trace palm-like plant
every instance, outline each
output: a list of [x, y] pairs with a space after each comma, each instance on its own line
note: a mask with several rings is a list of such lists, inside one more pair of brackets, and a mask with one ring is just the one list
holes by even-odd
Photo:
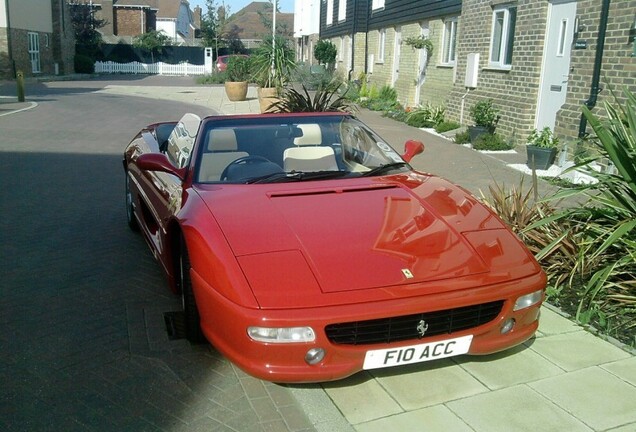
[[354, 110], [354, 105], [339, 92], [342, 83], [331, 82], [325, 86], [320, 86], [313, 96], [312, 96], [303, 83], [301, 91], [291, 88], [286, 89], [279, 100], [270, 107], [271, 112], [320, 112], [331, 111], [350, 112]]
[[291, 74], [296, 69], [295, 57], [295, 53], [284, 38], [277, 36], [272, 44], [272, 37], [265, 38], [252, 55], [253, 61], [252, 65], [254, 72], [254, 81], [261, 87], [274, 87], [281, 91], [289, 81]]

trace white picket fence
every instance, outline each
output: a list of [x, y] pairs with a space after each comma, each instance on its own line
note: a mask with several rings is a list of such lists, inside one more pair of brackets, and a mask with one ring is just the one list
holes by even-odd
[[176, 75], [182, 76], [197, 75], [203, 75], [211, 73], [212, 71], [206, 71], [205, 65], [194, 65], [187, 62], [176, 64], [172, 64], [161, 62], [147, 64], [138, 62], [122, 63], [110, 62], [112, 61], [103, 62], [97, 61], [95, 64], [95, 73], [118, 73], [141, 74]]

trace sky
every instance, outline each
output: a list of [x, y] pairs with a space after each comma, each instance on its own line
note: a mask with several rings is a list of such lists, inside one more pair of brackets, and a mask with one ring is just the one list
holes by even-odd
[[[215, 3], [220, 6], [223, 2], [230, 7], [230, 15], [239, 11], [254, 0], [216, 0]], [[278, 0], [279, 10], [283, 12], [293, 13], [294, 9], [294, 0]], [[197, 6], [201, 7], [205, 14], [206, 9], [205, 5], [207, 0], [189, 0], [190, 8], [193, 9]], [[258, 1], [268, 1], [266, 0], [255, 0]]]

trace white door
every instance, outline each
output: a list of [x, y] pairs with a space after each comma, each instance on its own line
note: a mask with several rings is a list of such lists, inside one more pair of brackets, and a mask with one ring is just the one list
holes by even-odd
[[[428, 60], [428, 51], [425, 49], [419, 49], [418, 58], [418, 67], [416, 72], [417, 74], [416, 79], [414, 101], [414, 105], [420, 104], [421, 88], [424, 83], [426, 76], [426, 67]], [[421, 35], [426, 38], [430, 37], [429, 36], [429, 26], [428, 22], [423, 22], [421, 25]]]
[[393, 69], [392, 78], [392, 86], [394, 87], [397, 81], [399, 73], [400, 54], [401, 40], [401, 27], [395, 27], [394, 49], [393, 64], [392, 71]]
[[570, 58], [573, 39], [576, 14], [576, 1], [555, 1], [549, 2], [548, 19], [546, 34], [546, 41], [544, 49], [543, 64], [537, 110], [536, 121], [537, 130], [547, 127], [553, 130], [555, 125], [557, 113], [565, 102], [567, 94], [568, 79], [570, 71]]
[[38, 73], [41, 71], [40, 66], [40, 54], [39, 33], [28, 32], [28, 50], [32, 68], [32, 73]]

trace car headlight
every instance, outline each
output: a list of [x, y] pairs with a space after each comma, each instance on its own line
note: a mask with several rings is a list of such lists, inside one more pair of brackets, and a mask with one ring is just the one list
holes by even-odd
[[529, 307], [534, 305], [540, 302], [542, 298], [543, 294], [543, 290], [539, 290], [532, 293], [519, 297], [516, 301], [514, 306], [513, 311], [515, 311]]
[[255, 341], [269, 343], [294, 343], [313, 342], [315, 339], [315, 333], [311, 327], [272, 328], [251, 326], [247, 330], [249, 337]]

